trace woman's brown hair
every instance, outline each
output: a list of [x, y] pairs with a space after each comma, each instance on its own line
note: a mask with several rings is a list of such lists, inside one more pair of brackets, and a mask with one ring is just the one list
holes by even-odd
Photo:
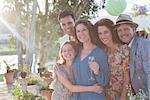
[[[95, 33], [96, 33], [94, 29], [94, 25], [88, 20], [80, 20], [76, 22], [75, 27], [75, 32], [78, 33], [76, 31], [76, 27], [80, 24], [82, 24], [87, 27], [87, 28], [89, 31], [89, 35], [92, 43], [96, 45], [97, 45], [97, 42], [98, 38], [97, 38]], [[82, 44], [78, 39], [76, 40], [81, 44]], [[76, 39], [77, 37], [77, 36], [76, 34]]]
[[[104, 18], [100, 20], [95, 23], [94, 27], [96, 32], [96, 36], [98, 37], [98, 28], [99, 26], [103, 26], [107, 27], [110, 31], [112, 35], [112, 41], [115, 43], [121, 43], [119, 40], [119, 38], [117, 34], [114, 30], [115, 28], [114, 29], [114, 24], [112, 20], [105, 18]], [[98, 39], [99, 41], [98, 40], [99, 44], [100, 47], [106, 48], [106, 46], [102, 43], [100, 39]]]

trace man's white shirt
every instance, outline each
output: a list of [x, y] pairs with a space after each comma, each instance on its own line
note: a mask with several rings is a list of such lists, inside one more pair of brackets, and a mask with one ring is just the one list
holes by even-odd
[[130, 49], [135, 38], [134, 36], [128, 45], [128, 46]]
[[60, 47], [61, 46], [65, 43], [65, 42], [70, 40], [69, 37], [69, 36], [70, 35], [66, 34], [65, 35], [59, 38]]

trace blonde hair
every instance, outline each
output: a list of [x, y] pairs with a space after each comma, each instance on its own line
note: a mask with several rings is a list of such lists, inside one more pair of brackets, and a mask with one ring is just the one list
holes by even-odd
[[57, 62], [57, 63], [61, 64], [65, 64], [66, 62], [62, 55], [62, 50], [63, 46], [67, 44], [71, 45], [71, 46], [73, 49], [75, 53], [74, 60], [78, 52], [78, 47], [76, 42], [74, 41], [67, 41], [61, 45], [59, 52], [59, 58]]

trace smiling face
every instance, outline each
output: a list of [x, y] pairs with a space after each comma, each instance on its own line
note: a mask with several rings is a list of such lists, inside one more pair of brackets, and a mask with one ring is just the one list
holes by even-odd
[[103, 44], [108, 45], [113, 42], [112, 38], [112, 34], [110, 30], [105, 26], [98, 26], [98, 31], [97, 29], [98, 33], [98, 36], [100, 40]]
[[76, 26], [76, 31], [77, 39], [82, 43], [84, 43], [90, 41], [89, 31], [88, 28], [83, 24], [81, 23]]
[[64, 17], [59, 20], [60, 24], [61, 27], [65, 34], [72, 35], [74, 34], [74, 30], [75, 22], [73, 18], [71, 17], [73, 16], [66, 16]]
[[71, 45], [69, 44], [64, 44], [64, 47], [63, 45], [61, 53], [63, 58], [66, 62], [69, 61], [73, 61], [73, 60], [75, 56], [75, 51]]
[[128, 44], [129, 44], [129, 43], [132, 39], [135, 33], [134, 29], [130, 26], [132, 25], [126, 24], [122, 24], [117, 27], [117, 32], [120, 40], [125, 43]]

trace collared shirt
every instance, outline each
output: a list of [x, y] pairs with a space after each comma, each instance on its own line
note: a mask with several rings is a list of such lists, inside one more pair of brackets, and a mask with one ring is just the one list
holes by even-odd
[[65, 42], [70, 40], [69, 36], [70, 35], [66, 34], [65, 35], [59, 38], [60, 47], [61, 46], [65, 43]]
[[128, 45], [128, 46], [130, 49], [135, 38], [134, 36]]
[[65, 42], [70, 41], [75, 41], [76, 43], [76, 41], [75, 37], [74, 37], [70, 35], [67, 34], [63, 35], [63, 36], [59, 38], [59, 43], [61, 47]]

